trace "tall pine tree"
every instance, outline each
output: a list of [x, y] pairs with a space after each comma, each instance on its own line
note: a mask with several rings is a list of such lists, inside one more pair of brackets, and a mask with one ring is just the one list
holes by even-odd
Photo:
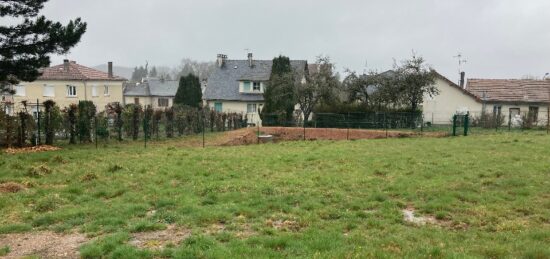
[[9, 85], [17, 84], [21, 81], [35, 81], [40, 74], [39, 69], [50, 65], [50, 54], [65, 54], [80, 41], [81, 37], [86, 31], [86, 23], [77, 18], [71, 21], [65, 26], [60, 23], [48, 20], [43, 16], [39, 16], [39, 12], [48, 0], [0, 0], [0, 18], [5, 20], [23, 18], [22, 22], [14, 25], [0, 25], [0, 71], [0, 92], [7, 90]]

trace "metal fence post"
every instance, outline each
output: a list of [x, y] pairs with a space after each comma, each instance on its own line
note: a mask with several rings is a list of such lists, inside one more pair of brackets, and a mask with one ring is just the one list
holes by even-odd
[[37, 99], [36, 107], [37, 111], [37, 134], [38, 132], [37, 140], [37, 144], [38, 146], [41, 145], [41, 133], [40, 114], [40, 110], [39, 99]]
[[465, 115], [464, 120], [464, 136], [468, 136], [469, 122], [469, 112]]
[[257, 128], [257, 144], [261, 143], [260, 142], [260, 125], [258, 121]]
[[384, 113], [384, 123], [385, 133], [385, 137], [388, 138], [388, 130], [387, 119], [386, 115], [388, 114], [385, 112]]
[[204, 111], [203, 109], [202, 116], [202, 124], [203, 128], [202, 133], [202, 146], [204, 149], [205, 145], [205, 118]]
[[98, 149], [98, 130], [97, 123], [98, 125], [97, 115], [95, 115], [94, 118], [95, 135], [95, 148]]
[[455, 115], [457, 114], [453, 115], [453, 125], [452, 132], [452, 136], [456, 136], [456, 129], [457, 119], [457, 115]]

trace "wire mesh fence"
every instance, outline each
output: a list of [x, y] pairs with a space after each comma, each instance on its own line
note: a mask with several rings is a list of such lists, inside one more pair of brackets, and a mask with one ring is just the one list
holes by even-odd
[[150, 141], [163, 141], [185, 136], [203, 136], [201, 145], [205, 145], [204, 134], [228, 131], [244, 128], [253, 128], [256, 142], [260, 144], [262, 135], [277, 135], [290, 140], [305, 139], [350, 139], [396, 137], [415, 135], [460, 135], [493, 134], [497, 132], [542, 132], [549, 133], [549, 111], [522, 111], [496, 112], [490, 113], [478, 111], [457, 114], [449, 113], [393, 112], [337, 113], [316, 113], [306, 120], [300, 116], [280, 114], [261, 114], [261, 123], [250, 123], [246, 113], [225, 113], [212, 110], [186, 107], [174, 107], [154, 110], [150, 107], [144, 107], [133, 105], [111, 107], [101, 112], [96, 112], [95, 106], [87, 107], [81, 104], [61, 109], [45, 104], [43, 109], [35, 112], [23, 111], [11, 116], [1, 113], [0, 118], [0, 145], [18, 147], [57, 143], [85, 143], [106, 144], [123, 141], [142, 141], [145, 147]]

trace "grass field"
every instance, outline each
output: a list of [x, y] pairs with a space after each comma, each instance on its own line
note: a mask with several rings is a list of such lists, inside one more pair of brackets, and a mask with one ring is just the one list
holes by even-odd
[[[24, 232], [40, 233], [45, 230], [62, 233], [83, 232], [90, 240], [79, 248], [81, 256], [91, 258], [103, 256], [116, 258], [187, 257], [221, 258], [234, 257], [358, 257], [433, 257], [437, 258], [494, 257], [550, 258], [550, 136], [535, 133], [501, 134], [451, 138], [415, 138], [348, 141], [313, 141], [230, 147], [189, 148], [175, 143], [150, 143], [146, 150], [142, 143], [101, 146], [97, 151], [93, 145], [66, 147], [61, 151], [11, 155], [2, 154], [0, 158], [0, 183], [15, 183], [26, 187], [17, 193], [0, 193], [0, 236]], [[139, 249], [130, 243], [136, 234], [174, 228], [186, 234], [181, 242], [158, 249]], [[434, 221], [425, 225], [417, 225], [403, 221], [404, 208], [414, 208], [417, 215], [433, 217]], [[0, 245], [6, 254], [18, 248]]]

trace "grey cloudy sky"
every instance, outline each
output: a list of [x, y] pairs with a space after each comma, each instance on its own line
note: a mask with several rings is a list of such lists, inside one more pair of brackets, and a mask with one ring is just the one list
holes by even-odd
[[[422, 56], [435, 68], [452, 80], [457, 80], [457, 60], [453, 58], [460, 50], [468, 60], [465, 68], [468, 77], [499, 78], [516, 78], [528, 75], [542, 77], [550, 69], [550, 1], [544, 0], [303, 0], [49, 0], [43, 12], [49, 18], [65, 22], [76, 17], [82, 17], [88, 24], [88, 30], [81, 42], [67, 57], [89, 66], [102, 64], [111, 59], [118, 65], [132, 66], [144, 64], [147, 59], [151, 65], [176, 66], [184, 56], [203, 61], [214, 60], [217, 53], [224, 53], [234, 59], [245, 59], [247, 48], [253, 51], [256, 58], [271, 59], [281, 53], [295, 59], [306, 59], [311, 62], [320, 54], [330, 55], [339, 69], [348, 68], [362, 72], [368, 60], [368, 69], [390, 69], [394, 59], [401, 60], [410, 56], [413, 49]], [[64, 57], [54, 57], [54, 63], [59, 63]]]

